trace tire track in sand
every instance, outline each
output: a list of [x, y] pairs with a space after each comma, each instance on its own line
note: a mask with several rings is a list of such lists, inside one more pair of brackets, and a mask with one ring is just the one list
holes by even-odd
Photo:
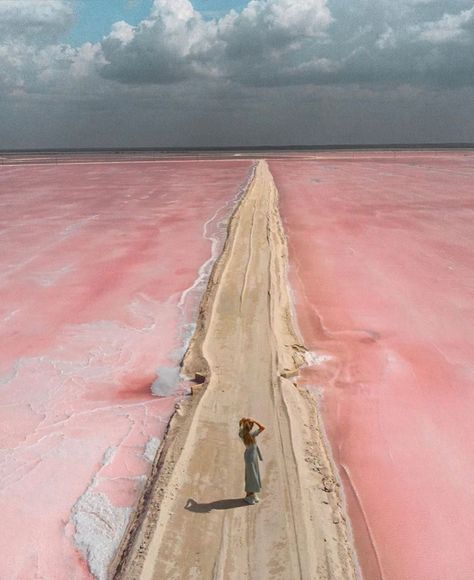
[[[291, 380], [303, 363], [305, 350], [293, 326], [286, 276], [287, 260], [286, 242], [278, 210], [278, 194], [266, 162], [260, 160], [246, 193], [231, 219], [227, 241], [212, 273], [201, 307], [196, 331], [183, 362], [183, 370], [187, 375], [206, 377], [205, 382], [173, 420], [155, 469], [157, 473], [143, 502], [115, 573], [116, 578], [162, 580], [187, 579], [277, 579], [340, 580], [358, 577], [340, 490], [319, 425], [315, 403], [306, 391]], [[255, 506], [248, 506], [242, 501], [244, 476], [243, 447], [237, 435], [239, 418], [243, 415], [256, 417], [268, 427], [259, 440], [264, 455], [262, 502]]]

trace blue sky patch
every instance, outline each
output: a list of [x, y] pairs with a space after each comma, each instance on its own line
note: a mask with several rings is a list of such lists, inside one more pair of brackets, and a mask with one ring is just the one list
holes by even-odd
[[[98, 42], [109, 33], [113, 23], [122, 20], [132, 25], [136, 25], [150, 14], [153, 0], [74, 0], [75, 21], [65, 40], [75, 46], [81, 45], [85, 42]], [[219, 17], [227, 13], [232, 9], [239, 11], [243, 9], [249, 1], [245, 0], [196, 0], [191, 4], [207, 19]]]

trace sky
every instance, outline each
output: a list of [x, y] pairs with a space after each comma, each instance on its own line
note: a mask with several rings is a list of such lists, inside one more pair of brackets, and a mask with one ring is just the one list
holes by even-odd
[[84, 147], [152, 147], [422, 143], [474, 142], [474, 0], [131, 0], [0, 0], [0, 149]]

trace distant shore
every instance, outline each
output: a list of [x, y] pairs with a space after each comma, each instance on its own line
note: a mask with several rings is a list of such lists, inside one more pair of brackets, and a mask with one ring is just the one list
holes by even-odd
[[20, 154], [37, 155], [54, 154], [58, 155], [65, 154], [85, 154], [98, 153], [117, 154], [150, 153], [165, 154], [169, 153], [174, 154], [180, 153], [185, 154], [209, 153], [256, 152], [316, 151], [353, 150], [359, 151], [372, 150], [386, 151], [395, 150], [429, 150], [474, 149], [474, 143], [414, 143], [410, 144], [400, 143], [388, 143], [384, 144], [336, 144], [314, 145], [284, 145], [280, 146], [270, 145], [241, 146], [205, 147], [110, 147], [72, 148], [10, 149], [0, 149], [0, 156], [12, 156]]
[[342, 159], [348, 159], [348, 155], [359, 156], [365, 153], [375, 157], [389, 154], [396, 157], [398, 153], [410, 152], [417, 156], [425, 154], [434, 155], [440, 155], [454, 152], [470, 154], [474, 151], [474, 144], [394, 144], [390, 145], [352, 145], [276, 146], [205, 148], [142, 148], [110, 149], [106, 148], [74, 149], [12, 150], [0, 151], [0, 166], [28, 164], [98, 163], [105, 161], [109, 163], [138, 162], [151, 162], [163, 160], [210, 160], [235, 158], [256, 160], [254, 159], [294, 157], [313, 159], [320, 156], [327, 159], [327, 155], [337, 155]]

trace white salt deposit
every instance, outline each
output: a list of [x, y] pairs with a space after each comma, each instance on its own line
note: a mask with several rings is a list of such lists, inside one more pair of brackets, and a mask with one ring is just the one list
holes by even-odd
[[107, 580], [107, 573], [108, 567], [117, 549], [126, 528], [131, 509], [129, 508], [115, 507], [111, 504], [106, 495], [100, 492], [94, 492], [89, 488], [75, 504], [72, 511], [72, 518], [75, 528], [74, 542], [87, 561], [91, 572], [98, 580]]
[[151, 463], [154, 461], [156, 455], [160, 445], [161, 441], [160, 439], [155, 437], [151, 437], [147, 442], [145, 446], [143, 456], [145, 460]]

